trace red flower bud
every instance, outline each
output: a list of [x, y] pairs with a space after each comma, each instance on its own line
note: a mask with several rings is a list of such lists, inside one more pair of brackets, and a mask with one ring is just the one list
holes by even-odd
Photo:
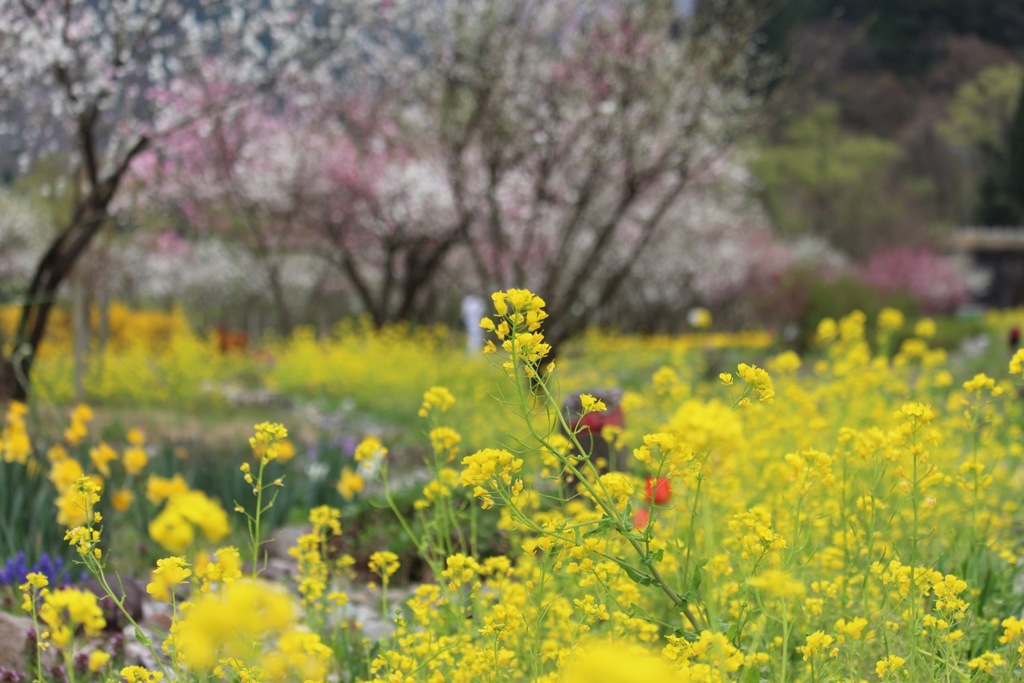
[[671, 496], [671, 490], [669, 481], [665, 478], [659, 478], [655, 481], [654, 477], [648, 477], [646, 481], [644, 499], [649, 503], [653, 497], [654, 503], [658, 505], [662, 505], [668, 502]]
[[649, 522], [649, 510], [641, 508], [634, 511], [633, 524], [635, 529], [645, 529]]

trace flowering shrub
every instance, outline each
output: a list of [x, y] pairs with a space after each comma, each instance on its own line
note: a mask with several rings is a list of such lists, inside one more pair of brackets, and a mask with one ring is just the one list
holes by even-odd
[[949, 312], [970, 300], [964, 268], [951, 258], [926, 249], [905, 247], [900, 247], [874, 253], [861, 269], [861, 277], [869, 284], [881, 290], [906, 292], [912, 296], [923, 311], [930, 313]]

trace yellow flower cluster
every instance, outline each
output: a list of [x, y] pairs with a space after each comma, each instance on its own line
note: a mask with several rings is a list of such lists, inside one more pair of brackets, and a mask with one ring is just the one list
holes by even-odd
[[298, 538], [295, 545], [287, 552], [297, 560], [296, 579], [303, 603], [306, 608], [318, 613], [325, 613], [332, 604], [344, 604], [347, 600], [347, 596], [337, 591], [331, 591], [331, 578], [345, 576], [355, 561], [350, 555], [330, 551], [330, 542], [341, 534], [341, 513], [338, 509], [328, 506], [319, 506], [311, 510], [309, 518], [312, 529]]
[[[544, 300], [526, 289], [510, 289], [506, 292], [496, 292], [491, 296], [496, 313], [495, 319], [485, 318], [481, 320], [480, 327], [493, 333], [502, 344], [502, 349], [509, 354], [509, 360], [503, 363], [502, 367], [510, 377], [514, 378], [519, 368], [528, 377], [536, 377], [539, 364], [551, 351], [550, 345], [544, 342], [544, 337], [540, 330], [541, 322], [548, 318]], [[492, 341], [488, 341], [485, 349], [487, 353], [497, 351]]]
[[581, 415], [597, 412], [603, 412], [607, 410], [607, 407], [603, 400], [600, 400], [589, 394], [584, 393], [580, 395], [580, 399], [582, 411]]
[[88, 423], [94, 419], [93, 411], [86, 405], [80, 404], [71, 411], [71, 423], [64, 433], [65, 440], [72, 446], [76, 446], [83, 442], [88, 434]]
[[[83, 525], [92, 520], [94, 507], [99, 500], [102, 487], [99, 479], [83, 475], [81, 467], [77, 462], [69, 459], [60, 471], [51, 471], [51, 477], [60, 493], [55, 502], [58, 509], [57, 520], [58, 524], [70, 527]], [[75, 477], [69, 482], [65, 480]]]
[[64, 588], [51, 591], [44, 589], [40, 592], [42, 603], [39, 609], [39, 618], [47, 627], [46, 638], [59, 648], [66, 648], [71, 644], [77, 630], [81, 628], [87, 636], [97, 636], [106, 625], [102, 610], [98, 604], [96, 595], [91, 592], [73, 588]]
[[355, 450], [354, 457], [357, 462], [364, 463], [370, 463], [387, 456], [388, 449], [384, 447], [379, 437], [372, 435], [368, 435], [358, 444]]
[[354, 471], [349, 467], [346, 466], [342, 468], [336, 488], [340, 495], [347, 501], [353, 500], [355, 496], [364, 491], [366, 483], [362, 475]]
[[12, 401], [8, 404], [5, 416], [5, 423], [0, 433], [0, 456], [3, 462], [12, 463], [26, 464], [32, 451], [31, 443], [26, 429], [24, 417], [28, 411], [27, 405], [16, 401]]
[[430, 430], [429, 437], [433, 449], [435, 453], [446, 461], [450, 462], [454, 460], [457, 455], [462, 438], [459, 433], [449, 427], [440, 426]]
[[223, 539], [232, 530], [227, 513], [219, 503], [202, 492], [185, 488], [187, 489], [171, 493], [162, 509], [148, 525], [149, 536], [169, 552], [180, 553], [189, 548], [195, 540], [197, 528], [208, 542], [215, 543]]
[[1019, 377], [1024, 377], [1024, 348], [1018, 348], [1015, 352], [1009, 362], [1009, 370], [1010, 374]]
[[455, 402], [455, 398], [446, 387], [438, 386], [433, 386], [424, 393], [422, 404], [418, 413], [420, 417], [427, 417], [432, 411], [443, 412], [447, 411]]
[[460, 475], [460, 482], [463, 487], [473, 487], [473, 495], [482, 500], [485, 509], [493, 506], [493, 494], [498, 491], [510, 492], [515, 497], [522, 489], [522, 480], [513, 478], [522, 468], [524, 460], [503, 449], [486, 448], [478, 451], [462, 459], [461, 463], [465, 466]]
[[835, 640], [833, 636], [826, 634], [822, 631], [817, 631], [807, 636], [805, 645], [798, 647], [797, 651], [801, 653], [805, 661], [816, 657], [836, 657], [838, 654], [838, 648], [832, 647]]
[[288, 450], [283, 447], [288, 436], [287, 428], [278, 423], [262, 422], [254, 426], [255, 434], [250, 438], [249, 442], [255, 456], [262, 464], [277, 459]]
[[262, 643], [273, 641], [296, 628], [299, 613], [295, 602], [284, 588], [260, 580], [240, 579], [227, 584], [218, 592], [200, 593], [196, 598], [181, 606], [181, 616], [175, 619], [163, 648], [182, 664], [198, 671], [210, 671], [224, 659], [250, 660], [255, 648]]
[[766, 403], [772, 403], [774, 399], [775, 393], [773, 382], [767, 371], [756, 366], [740, 363], [737, 367], [737, 372], [740, 377], [753, 391], [757, 393], [760, 401]]
[[185, 559], [179, 555], [158, 560], [157, 567], [152, 573], [153, 580], [147, 586], [146, 591], [156, 599], [162, 601], [170, 600], [174, 587], [185, 582], [192, 574]]
[[398, 555], [390, 551], [376, 551], [370, 555], [368, 562], [368, 567], [370, 571], [379, 575], [384, 583], [387, 584], [391, 576], [393, 576], [400, 566]]
[[224, 585], [232, 582], [242, 577], [241, 571], [242, 567], [240, 554], [237, 548], [233, 546], [227, 546], [216, 550], [211, 561], [208, 554], [202, 553], [198, 556], [195, 565], [195, 576], [200, 582], [199, 588], [201, 592], [209, 592], [215, 584]]
[[903, 312], [898, 309], [890, 307], [885, 307], [878, 313], [878, 324], [879, 330], [891, 333], [900, 330], [904, 325], [906, 321]]
[[164, 680], [164, 675], [160, 672], [152, 672], [138, 665], [126, 667], [121, 669], [120, 674], [126, 683], [159, 683]]

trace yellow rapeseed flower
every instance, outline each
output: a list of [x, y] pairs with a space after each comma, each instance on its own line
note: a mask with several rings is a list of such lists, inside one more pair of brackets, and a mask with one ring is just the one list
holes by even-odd
[[126, 683], [160, 683], [165, 678], [162, 672], [152, 672], [140, 666], [129, 666], [121, 669], [120, 674]]
[[891, 675], [895, 675], [904, 665], [906, 660], [896, 655], [890, 655], [876, 663], [876, 674], [883, 679]]
[[111, 497], [111, 505], [116, 512], [125, 512], [130, 508], [134, 500], [134, 494], [129, 488], [121, 488], [113, 493]]
[[142, 447], [145, 442], [145, 434], [141, 429], [133, 428], [127, 431], [126, 438], [127, 442], [134, 447]]
[[59, 648], [64, 648], [70, 645], [78, 629], [82, 628], [85, 634], [90, 637], [98, 636], [107, 623], [94, 593], [73, 588], [65, 588], [48, 592], [43, 597], [43, 602], [39, 610], [39, 618], [48, 628], [50, 641]]
[[250, 437], [249, 442], [255, 456], [260, 460], [266, 462], [279, 458], [282, 444], [288, 437], [287, 429], [282, 425], [278, 423], [262, 422], [254, 426], [254, 435]]
[[914, 334], [918, 337], [925, 339], [929, 339], [935, 335], [937, 331], [937, 327], [935, 321], [931, 318], [921, 318], [915, 325], [914, 330]]
[[583, 415], [596, 412], [603, 412], [607, 410], [607, 407], [604, 401], [600, 400], [589, 394], [584, 393], [579, 395]]
[[1007, 663], [999, 653], [986, 652], [977, 657], [968, 661], [968, 667], [981, 673], [993, 675], [996, 668], [1004, 666]]
[[421, 407], [418, 412], [420, 417], [427, 417], [433, 409], [443, 413], [455, 403], [455, 398], [447, 388], [442, 386], [433, 386], [424, 393]]
[[266, 680], [283, 682], [296, 680], [311, 681], [321, 681], [326, 680], [334, 654], [330, 647], [324, 644], [317, 633], [304, 630], [290, 630], [278, 639], [275, 649], [263, 656], [259, 663]]
[[125, 450], [122, 458], [122, 462], [126, 473], [131, 476], [136, 476], [141, 473], [148, 463], [148, 456], [145, 450], [140, 446], [132, 446]]
[[357, 462], [372, 462], [387, 455], [388, 449], [384, 447], [379, 437], [372, 435], [368, 435], [359, 443], [355, 450], [354, 457]]
[[677, 680], [676, 674], [666, 661], [641, 646], [627, 641], [594, 640], [578, 646], [562, 672], [561, 683], [642, 683], [665, 682]]
[[453, 460], [457, 455], [462, 438], [460, 434], [453, 429], [444, 426], [440, 426], [430, 430], [429, 437], [434, 452], [448, 461]]
[[28, 590], [29, 588], [40, 589], [45, 588], [50, 584], [47, 576], [41, 573], [35, 572], [26, 573], [26, 582], [20, 586], [21, 590]]
[[1024, 376], [1024, 347], [1016, 350], [1009, 363], [1009, 373], [1016, 376]]
[[89, 655], [87, 666], [88, 670], [93, 673], [97, 673], [105, 667], [111, 658], [111, 655], [107, 652], [100, 649], [95, 649]]
[[798, 652], [802, 654], [805, 661], [815, 658], [828, 657], [835, 657], [838, 653], [838, 649], [832, 647], [834, 641], [833, 637], [819, 630], [808, 635], [806, 639], [805, 645], [797, 647]]
[[775, 393], [772, 380], [767, 371], [756, 366], [740, 363], [737, 367], [737, 373], [751, 389], [757, 393], [761, 402], [768, 403], [772, 403], [774, 398]]
[[222, 591], [202, 593], [192, 601], [172, 628], [165, 643], [165, 649], [174, 653], [178, 663], [197, 670], [212, 670], [221, 660], [233, 658], [248, 661], [254, 649], [294, 629], [299, 614], [296, 602], [285, 588], [257, 579], [242, 579], [226, 584]]
[[153, 580], [147, 584], [147, 592], [157, 600], [166, 601], [170, 599], [174, 587], [185, 582], [192, 573], [183, 557], [175, 556], [157, 560], [157, 567], [152, 573]]
[[101, 442], [98, 446], [90, 449], [89, 454], [92, 464], [104, 477], [109, 478], [111, 474], [109, 463], [118, 459], [117, 451], [104, 442]]
[[398, 555], [390, 551], [376, 551], [370, 555], [368, 562], [368, 567], [370, 571], [379, 575], [386, 586], [391, 576], [398, 570], [400, 565]]
[[237, 548], [233, 546], [227, 546], [217, 550], [214, 555], [214, 560], [210, 560], [205, 554], [202, 561], [197, 559], [195, 566], [195, 577], [200, 580], [200, 592], [206, 592], [210, 590], [213, 583], [228, 584], [242, 577], [242, 566], [240, 554]]
[[905, 317], [901, 310], [890, 307], [884, 307], [879, 313], [877, 322], [879, 329], [888, 332], [893, 332], [902, 328], [905, 323]]
[[184, 478], [181, 474], [175, 474], [172, 478], [167, 478], [155, 475], [151, 475], [147, 478], [146, 489], [146, 497], [149, 502], [155, 505], [159, 505], [166, 500], [189, 490], [189, 486]]
[[354, 497], [365, 489], [365, 481], [363, 477], [348, 467], [343, 467], [341, 471], [339, 480], [336, 487], [343, 499], [350, 502]]

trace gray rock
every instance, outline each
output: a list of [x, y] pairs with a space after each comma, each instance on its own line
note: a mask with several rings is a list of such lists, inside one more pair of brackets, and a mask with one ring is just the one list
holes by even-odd
[[30, 618], [12, 615], [4, 612], [0, 612], [0, 666], [24, 672], [29, 653], [30, 643], [30, 637], [33, 632], [33, 623]]

